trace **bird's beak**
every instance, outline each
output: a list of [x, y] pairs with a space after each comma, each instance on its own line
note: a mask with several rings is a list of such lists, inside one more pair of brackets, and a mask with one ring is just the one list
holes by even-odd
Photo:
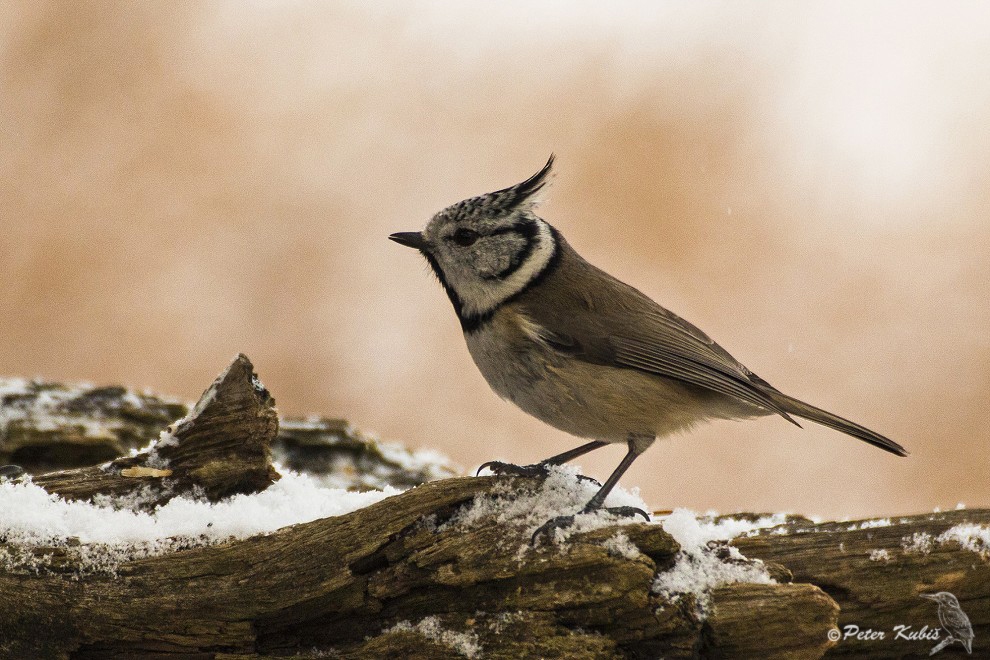
[[388, 238], [393, 241], [397, 242], [401, 245], [417, 249], [422, 251], [427, 246], [421, 232], [400, 232], [391, 234]]
[[920, 597], [935, 601], [937, 601], [938, 600], [935, 594], [920, 594], [919, 593]]

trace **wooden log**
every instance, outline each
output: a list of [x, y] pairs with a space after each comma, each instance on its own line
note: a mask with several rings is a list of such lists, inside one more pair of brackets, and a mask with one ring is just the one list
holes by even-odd
[[[936, 641], [910, 638], [927, 626], [930, 634], [939, 628], [938, 605], [919, 594], [946, 591], [954, 594], [970, 620], [975, 634], [974, 653], [990, 654], [990, 547], [975, 538], [966, 549], [956, 539], [939, 537], [956, 525], [982, 526], [990, 538], [990, 509], [975, 509], [873, 520], [816, 524], [800, 521], [750, 537], [736, 539], [733, 543], [745, 556], [783, 564], [792, 572], [794, 581], [815, 584], [831, 596], [841, 607], [838, 628], [843, 638], [831, 650], [828, 655], [882, 658], [925, 656]], [[945, 658], [963, 648], [957, 643], [940, 654]]]
[[180, 401], [118, 386], [97, 386], [0, 378], [0, 464], [16, 464], [35, 474], [58, 470], [96, 465], [128, 454], [129, 450], [145, 446], [171, 423], [187, 414], [189, 408]]
[[250, 360], [240, 354], [204, 393], [192, 411], [173, 425], [147, 449], [134, 455], [116, 459], [104, 465], [60, 471], [36, 476], [34, 482], [49, 491], [68, 499], [85, 500], [99, 494], [118, 499], [142, 493], [137, 505], [149, 509], [164, 503], [178, 494], [196, 490], [213, 501], [235, 494], [259, 492], [280, 477], [271, 464], [271, 442], [277, 433], [278, 419], [274, 401], [255, 375]]
[[[957, 595], [976, 629], [975, 651], [986, 652], [988, 640], [988, 565], [980, 545], [965, 547], [940, 535], [957, 522], [990, 522], [989, 511], [965, 511], [867, 523], [813, 523], [795, 518], [782, 528], [732, 541], [749, 557], [761, 559], [779, 584], [725, 584], [708, 592], [704, 609], [693, 595], [667, 598], [654, 587], [657, 576], [681, 566], [680, 546], [658, 524], [615, 524], [572, 534], [565, 544], [528, 546], [530, 530], [516, 520], [483, 515], [467, 525], [459, 514], [495, 492], [511, 498], [540, 486], [538, 480], [501, 477], [460, 478], [431, 482], [348, 514], [295, 525], [261, 536], [117, 561], [111, 570], [91, 563], [98, 549], [74, 541], [51, 547], [21, 547], [0, 537], [0, 557], [11, 559], [0, 571], [0, 658], [105, 658], [390, 657], [573, 658], [704, 657], [817, 658], [827, 653], [869, 657], [925, 654], [936, 642], [832, 640], [829, 632], [851, 624], [879, 628], [897, 623], [937, 626], [936, 604], [918, 597], [921, 592], [948, 590]], [[177, 423], [165, 444], [101, 468], [73, 470], [36, 477], [37, 484], [71, 498], [133, 496], [136, 483], [150, 492], [144, 503], [151, 507], [192, 489], [214, 498], [264, 489], [277, 477], [269, 458], [278, 423], [272, 399], [256, 379], [249, 361], [241, 355], [207, 391], [189, 416]], [[729, 563], [741, 561], [717, 546], [712, 551]]]
[[[77, 575], [74, 559], [79, 549], [62, 549], [62, 559], [0, 574], [0, 651], [11, 657], [209, 657], [217, 653], [273, 656], [317, 649], [353, 658], [407, 652], [413, 645], [428, 658], [432, 646], [476, 648], [480, 657], [696, 657], [704, 648], [713, 653], [759, 647], [766, 657], [819, 657], [827, 629], [834, 625], [834, 603], [818, 589], [805, 585], [731, 585], [712, 594], [714, 616], [706, 628], [691, 603], [667, 604], [651, 589], [657, 570], [671, 566], [679, 546], [658, 525], [638, 524], [604, 528], [572, 536], [567, 545], [526, 549], [527, 534], [492, 520], [468, 528], [443, 525], [459, 509], [490, 490], [501, 478], [481, 477], [435, 481], [347, 515], [289, 527], [270, 535], [126, 562], [112, 574]], [[632, 558], [610, 552], [605, 541], [621, 530], [639, 552]], [[759, 633], [776, 614], [787, 633], [765, 638]], [[441, 632], [431, 639], [430, 626]]]
[[[14, 464], [32, 474], [97, 465], [129, 454], [131, 450], [142, 448], [160, 436], [174, 420], [185, 416], [193, 407], [173, 398], [116, 386], [97, 386], [0, 378], [0, 478], [4, 478], [4, 463]], [[382, 442], [358, 429], [342, 418], [314, 416], [280, 418], [272, 450], [277, 462], [289, 469], [318, 477], [328, 485], [356, 490], [380, 489], [385, 486], [407, 488], [435, 479], [455, 476], [459, 473], [446, 459], [435, 452], [416, 452], [394, 444]]]

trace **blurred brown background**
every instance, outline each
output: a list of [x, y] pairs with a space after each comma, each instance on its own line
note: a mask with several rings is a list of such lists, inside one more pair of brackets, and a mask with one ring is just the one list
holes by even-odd
[[[392, 3], [371, 8], [359, 2], [55, 3], [5, 3], [0, 43], [0, 374], [127, 384], [194, 399], [236, 352], [247, 352], [284, 413], [327, 412], [410, 445], [437, 447], [468, 468], [495, 457], [528, 463], [579, 444], [497, 399], [474, 368], [447, 300], [419, 257], [385, 239], [392, 231], [417, 229], [446, 204], [520, 181], [540, 167], [551, 151], [558, 153], [557, 179], [542, 212], [584, 256], [702, 327], [752, 369], [785, 391], [882, 431], [913, 451], [902, 460], [815, 425], [799, 430], [779, 419], [713, 424], [656, 445], [622, 480], [655, 506], [732, 510], [787, 510], [831, 516], [900, 513], [990, 503], [990, 309], [990, 39], [990, 11], [979, 3], [906, 4], [678, 3]], [[615, 446], [580, 460], [586, 472], [604, 478], [624, 451]]]

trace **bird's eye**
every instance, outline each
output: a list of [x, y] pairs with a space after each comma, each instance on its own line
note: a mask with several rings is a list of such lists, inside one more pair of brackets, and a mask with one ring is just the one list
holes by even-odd
[[466, 247], [472, 245], [479, 238], [479, 234], [472, 230], [464, 228], [460, 228], [453, 234], [452, 239], [457, 245]]

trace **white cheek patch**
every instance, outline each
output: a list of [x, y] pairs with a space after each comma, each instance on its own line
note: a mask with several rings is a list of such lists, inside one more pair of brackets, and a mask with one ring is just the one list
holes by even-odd
[[504, 279], [484, 280], [472, 280], [464, 283], [458, 282], [456, 289], [463, 305], [463, 313], [468, 316], [482, 315], [493, 310], [506, 300], [520, 292], [547, 267], [555, 252], [556, 243], [549, 225], [537, 218], [538, 231], [534, 248], [517, 269]]

